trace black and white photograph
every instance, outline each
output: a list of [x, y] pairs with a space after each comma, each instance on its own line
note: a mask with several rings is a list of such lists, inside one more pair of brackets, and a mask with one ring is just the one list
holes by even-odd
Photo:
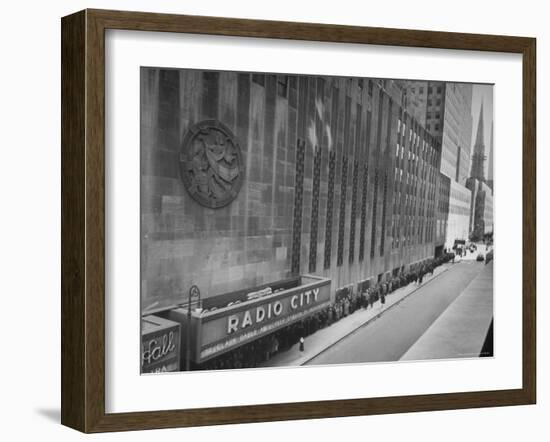
[[448, 7], [438, 0], [380, 2], [288, 0], [274, 2], [233, 1], [57, 0], [46, 2], [24, 0], [4, 3], [2, 91], [2, 295], [2, 441], [104, 442], [199, 441], [332, 442], [348, 437], [379, 441], [466, 442], [547, 442], [550, 410], [550, 383], [543, 374], [550, 370], [550, 300], [550, 233], [549, 174], [550, 115], [550, 28], [544, 3], [527, 0], [520, 3], [465, 1]]
[[267, 368], [493, 357], [494, 312], [493, 163], [493, 85], [422, 79], [394, 79], [140, 67], [140, 209], [141, 373]]

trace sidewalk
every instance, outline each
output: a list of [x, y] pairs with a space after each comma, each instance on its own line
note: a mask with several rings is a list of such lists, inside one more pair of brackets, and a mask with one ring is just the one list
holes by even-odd
[[398, 304], [418, 289], [429, 283], [433, 279], [453, 266], [453, 263], [446, 263], [436, 268], [433, 275], [426, 275], [422, 285], [412, 283], [395, 291], [386, 297], [386, 301], [383, 310], [379, 301], [376, 302], [373, 308], [364, 309], [360, 309], [325, 328], [319, 330], [313, 334], [305, 338], [305, 349], [302, 353], [299, 349], [299, 344], [296, 344], [289, 349], [274, 356], [269, 360], [262, 363], [257, 367], [266, 367], [299, 366], [304, 364], [319, 354], [343, 339], [354, 331], [379, 317], [394, 306]]
[[400, 360], [417, 360], [479, 357], [490, 325], [493, 318], [493, 261], [483, 267], [483, 269], [471, 282], [462, 293], [443, 313], [403, 356]]

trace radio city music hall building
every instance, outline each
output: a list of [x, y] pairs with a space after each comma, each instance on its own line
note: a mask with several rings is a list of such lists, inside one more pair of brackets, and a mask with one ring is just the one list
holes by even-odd
[[[441, 145], [403, 107], [403, 90], [399, 82], [391, 80], [150, 68], [141, 69], [141, 292], [142, 320], [162, 319], [155, 335], [149, 326], [142, 337], [149, 361], [156, 350], [157, 362], [178, 352], [182, 370], [185, 348], [188, 344], [192, 366], [199, 369], [208, 361], [308, 317], [331, 304], [340, 291], [356, 292], [433, 257], [445, 242], [445, 233], [435, 227], [449, 205], [439, 203], [441, 194], [448, 199], [450, 183], [440, 189]], [[193, 301], [191, 314], [186, 310], [190, 286], [200, 289], [200, 303]], [[171, 340], [161, 333], [165, 328], [173, 333]]]

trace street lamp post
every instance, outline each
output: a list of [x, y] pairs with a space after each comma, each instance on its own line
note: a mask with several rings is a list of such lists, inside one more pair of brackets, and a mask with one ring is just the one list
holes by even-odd
[[200, 302], [200, 291], [197, 285], [192, 285], [189, 290], [188, 297], [187, 319], [186, 336], [186, 371], [190, 371], [191, 347], [191, 321], [192, 317], [191, 312], [191, 304], [193, 299], [196, 298], [198, 299], [198, 302]]

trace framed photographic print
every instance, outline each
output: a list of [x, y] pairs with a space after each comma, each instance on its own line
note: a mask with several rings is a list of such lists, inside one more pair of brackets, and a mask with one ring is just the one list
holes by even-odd
[[85, 10], [62, 19], [62, 423], [85, 432], [113, 431], [527, 404], [536, 399], [535, 302], [536, 225], [535, 150], [535, 40], [530, 38], [97, 10]]

